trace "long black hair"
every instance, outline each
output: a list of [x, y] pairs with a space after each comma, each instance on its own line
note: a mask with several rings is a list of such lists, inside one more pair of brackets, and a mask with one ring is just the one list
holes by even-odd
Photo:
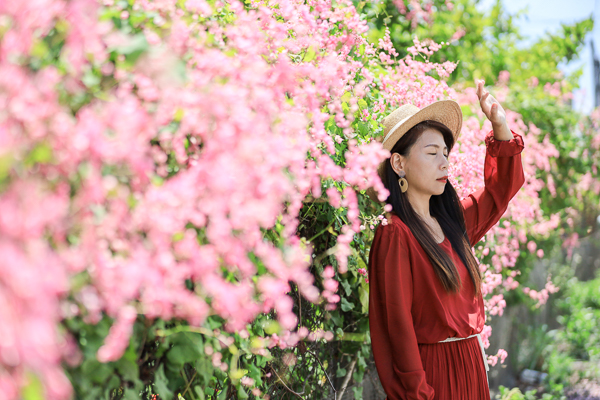
[[[392, 206], [392, 210], [409, 228], [428, 256], [436, 274], [445, 289], [449, 292], [458, 292], [462, 285], [458, 270], [452, 259], [438, 244], [422, 219], [415, 211], [408, 199], [406, 193], [402, 193], [398, 183], [399, 176], [392, 167], [391, 158], [386, 160], [383, 173], [383, 183], [390, 193], [386, 202]], [[448, 180], [442, 195], [431, 195], [429, 206], [431, 216], [437, 220], [453, 248], [467, 268], [473, 282], [476, 294], [480, 294], [482, 277], [477, 260], [472, 252], [463, 214], [463, 208], [455, 189]], [[449, 153], [454, 145], [454, 137], [450, 129], [441, 123], [428, 120], [415, 125], [398, 140], [392, 149], [391, 153], [398, 153], [403, 156], [407, 156], [418, 139], [424, 131], [431, 128], [437, 130], [442, 134]]]

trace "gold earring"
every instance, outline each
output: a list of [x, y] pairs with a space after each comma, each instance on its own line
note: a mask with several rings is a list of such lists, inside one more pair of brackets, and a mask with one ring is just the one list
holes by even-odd
[[400, 179], [398, 180], [402, 193], [404, 193], [407, 191], [408, 187], [408, 183], [406, 179], [405, 178], [405, 173], [404, 171], [400, 171], [399, 175], [400, 177]]

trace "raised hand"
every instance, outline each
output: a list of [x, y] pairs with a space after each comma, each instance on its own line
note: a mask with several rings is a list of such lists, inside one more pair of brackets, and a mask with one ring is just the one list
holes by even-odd
[[477, 93], [482, 111], [491, 122], [494, 132], [495, 137], [500, 140], [509, 140], [513, 138], [513, 136], [507, 124], [506, 117], [506, 113], [504, 109], [500, 104], [484, 87], [485, 80], [476, 80], [477, 89]]

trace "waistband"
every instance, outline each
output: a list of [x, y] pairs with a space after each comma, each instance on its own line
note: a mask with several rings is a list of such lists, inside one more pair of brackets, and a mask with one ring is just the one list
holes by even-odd
[[483, 343], [480, 334], [475, 334], [464, 338], [456, 337], [451, 337], [439, 342], [439, 343], [450, 342], [458, 341], [467, 339], [475, 337], [477, 337], [479, 342], [483, 360], [484, 362], [486, 373], [486, 377], [489, 370], [489, 366], [487, 360]]

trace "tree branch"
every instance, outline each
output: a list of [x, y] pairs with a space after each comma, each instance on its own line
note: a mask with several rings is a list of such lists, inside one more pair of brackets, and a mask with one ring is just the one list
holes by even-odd
[[276, 370], [272, 367], [271, 368], [272, 370], [278, 378], [279, 380], [286, 389], [291, 393], [295, 395], [301, 399], [305, 399], [301, 396], [301, 393], [298, 393], [289, 388], [285, 383], [281, 377], [277, 374]]
[[352, 361], [349, 367], [349, 369], [345, 377], [339, 392], [340, 400], [342, 399], [345, 391], [351, 378], [354, 369], [357, 362], [358, 356], [356, 356]]

